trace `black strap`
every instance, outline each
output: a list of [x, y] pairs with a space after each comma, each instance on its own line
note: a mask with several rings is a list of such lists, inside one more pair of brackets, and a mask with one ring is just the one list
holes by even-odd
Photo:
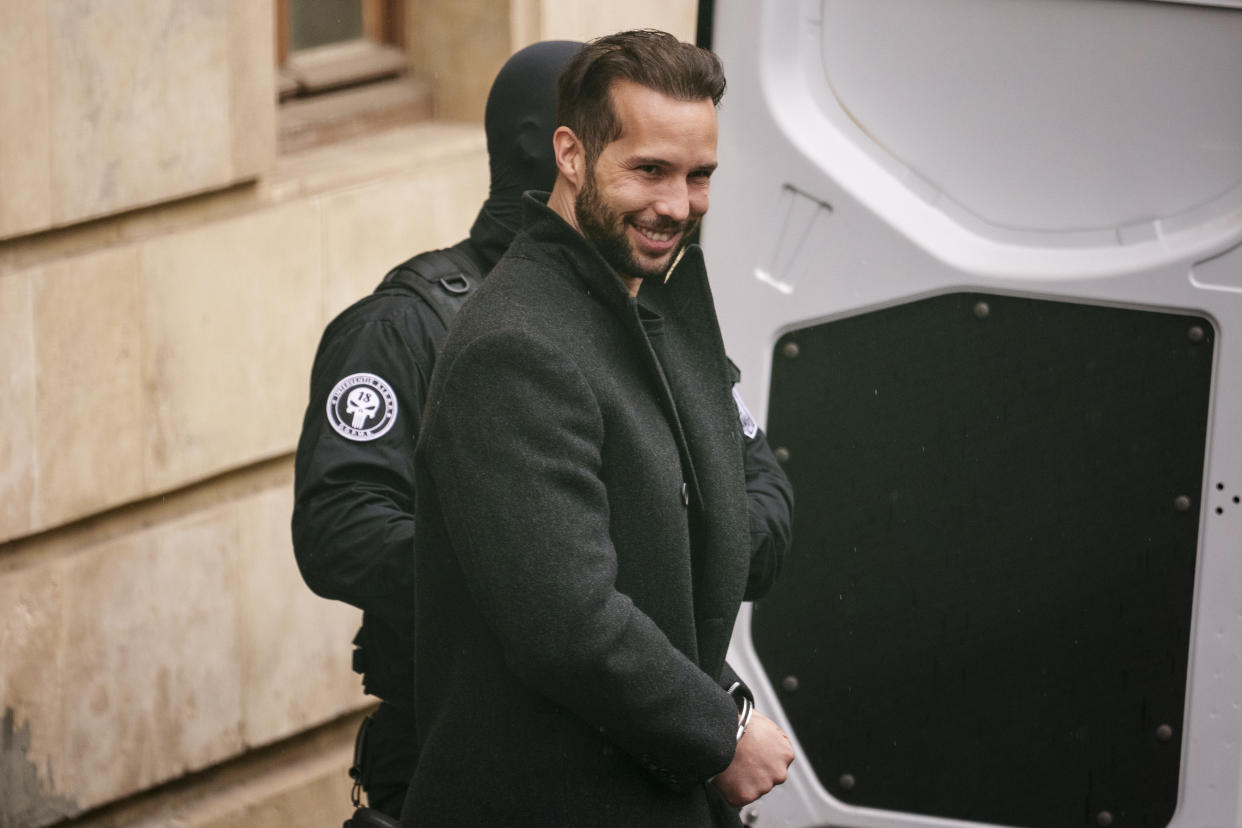
[[451, 248], [430, 251], [417, 255], [397, 266], [386, 275], [377, 290], [392, 289], [404, 289], [412, 291], [424, 299], [446, 328], [481, 279], [477, 269], [465, 254]]
[[355, 807], [359, 807], [361, 803], [361, 794], [364, 786], [366, 774], [364, 764], [367, 731], [372, 723], [372, 717], [369, 713], [363, 719], [358, 730], [355, 741], [353, 761], [348, 773], [353, 782], [351, 793], [351, 802]]

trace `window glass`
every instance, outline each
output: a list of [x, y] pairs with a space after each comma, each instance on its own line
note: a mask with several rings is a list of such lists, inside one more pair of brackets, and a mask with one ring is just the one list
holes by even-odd
[[362, 0], [290, 0], [290, 45], [294, 51], [332, 43], [362, 38], [363, 34], [363, 19]]

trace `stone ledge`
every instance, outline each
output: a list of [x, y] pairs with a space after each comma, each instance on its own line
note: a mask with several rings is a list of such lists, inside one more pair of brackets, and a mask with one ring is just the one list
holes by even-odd
[[266, 201], [275, 202], [363, 185], [398, 174], [409, 174], [424, 168], [434, 168], [451, 160], [476, 157], [486, 167], [486, 141], [481, 125], [438, 121], [426, 121], [415, 124], [283, 155], [279, 158], [271, 175], [264, 179], [260, 188]]
[[0, 241], [0, 278], [48, 262], [89, 253], [104, 248], [137, 242], [198, 227], [206, 223], [238, 217], [296, 199], [366, 185], [398, 175], [410, 175], [455, 160], [477, 160], [486, 173], [486, 141], [480, 124], [438, 121], [424, 121], [279, 156], [270, 175], [251, 183], [53, 230]]
[[287, 828], [291, 826], [338, 825], [350, 815], [348, 768], [352, 760], [353, 741], [362, 713], [357, 713], [229, 762], [192, 775], [158, 789], [61, 824], [65, 828], [221, 828], [244, 825], [248, 828]]

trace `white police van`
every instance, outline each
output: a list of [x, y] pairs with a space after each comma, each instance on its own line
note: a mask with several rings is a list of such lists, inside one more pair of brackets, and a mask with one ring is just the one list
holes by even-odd
[[758, 706], [787, 728], [799, 752], [788, 783], [743, 812], [746, 822], [762, 826], [1242, 826], [1242, 2], [1106, 0], [735, 0], [700, 8], [730, 81], [720, 112], [720, 163], [703, 240], [729, 352], [743, 370], [743, 390], [796, 487], [795, 548], [774, 591], [739, 617], [730, 659], [756, 691]]

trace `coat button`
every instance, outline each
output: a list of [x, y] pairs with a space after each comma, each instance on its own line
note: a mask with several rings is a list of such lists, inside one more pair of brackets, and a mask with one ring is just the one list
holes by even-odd
[[688, 507], [689, 502], [688, 485], [686, 482], [683, 482], [681, 488], [681, 497], [683, 502], [683, 506]]

